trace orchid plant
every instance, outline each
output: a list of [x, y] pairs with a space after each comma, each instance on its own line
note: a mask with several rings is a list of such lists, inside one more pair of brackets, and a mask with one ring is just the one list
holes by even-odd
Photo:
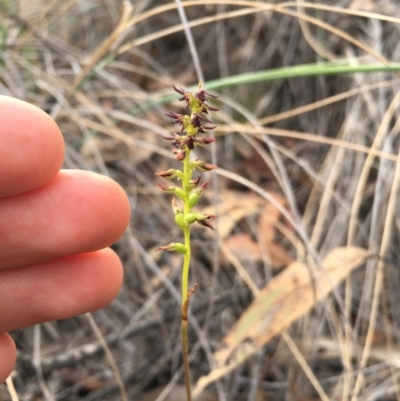
[[163, 191], [173, 194], [172, 208], [177, 226], [183, 231], [184, 243], [174, 242], [158, 248], [158, 250], [174, 251], [183, 254], [182, 289], [182, 351], [187, 401], [191, 401], [191, 391], [188, 355], [188, 315], [189, 299], [195, 290], [196, 284], [190, 291], [188, 287], [191, 255], [191, 225], [197, 223], [205, 227], [213, 229], [211, 222], [216, 216], [193, 211], [192, 210], [197, 204], [203, 192], [208, 187], [208, 181], [200, 184], [201, 175], [194, 177], [196, 172], [203, 173], [216, 169], [216, 166], [198, 159], [192, 160], [191, 153], [196, 147], [205, 147], [216, 140], [213, 138], [200, 135], [215, 128], [206, 116], [211, 111], [218, 111], [219, 109], [208, 104], [208, 97], [213, 98], [218, 97], [204, 90], [200, 81], [197, 93], [188, 92], [181, 88], [173, 86], [174, 90], [182, 96], [179, 100], [186, 102], [186, 106], [190, 113], [184, 115], [169, 111], [166, 115], [173, 119], [173, 123], [180, 125], [181, 131], [170, 136], [162, 136], [166, 140], [171, 141], [174, 158], [182, 163], [182, 169], [171, 169], [155, 173], [155, 175], [171, 180], [176, 179], [180, 182], [180, 186], [157, 184]]

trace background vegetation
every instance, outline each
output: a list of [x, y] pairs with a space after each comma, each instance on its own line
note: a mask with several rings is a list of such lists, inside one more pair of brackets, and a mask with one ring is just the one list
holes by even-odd
[[[400, 400], [399, 366], [400, 350], [399, 268], [400, 206], [398, 200], [399, 102], [400, 10], [395, 0], [328, 0], [306, 3], [297, 2], [212, 0], [195, 1], [139, 0], [128, 3], [106, 0], [0, 0], [0, 93], [28, 101], [49, 113], [60, 126], [67, 144], [65, 168], [87, 169], [111, 176], [127, 190], [132, 206], [132, 224], [123, 239], [113, 246], [125, 264], [125, 283], [119, 296], [107, 309], [65, 321], [52, 322], [13, 333], [20, 351], [13, 378], [21, 400], [121, 400], [121, 387], [106, 349], [112, 354], [129, 400], [161, 401], [165, 395], [156, 396], [167, 384], [182, 383], [179, 292], [181, 256], [154, 252], [156, 247], [174, 241], [180, 234], [172, 221], [169, 198], [156, 187], [153, 172], [171, 167], [171, 152], [159, 136], [174, 130], [164, 113], [169, 109], [181, 111], [170, 85], [189, 87], [204, 78], [205, 88], [219, 95], [215, 147], [203, 158], [221, 167], [214, 175], [202, 208], [219, 217], [215, 236], [200, 230], [195, 232], [192, 282], [199, 283], [191, 304], [192, 313], [190, 338], [192, 375], [195, 382], [215, 368], [213, 354], [231, 328], [247, 310], [254, 296], [272, 280], [283, 277], [283, 287], [303, 318], [291, 325], [293, 316], [277, 315], [283, 323], [277, 332], [283, 334], [261, 342], [252, 356], [208, 387], [203, 400], [300, 400], [335, 399]], [[357, 246], [368, 250], [370, 257], [329, 297], [309, 311], [300, 288], [284, 275], [285, 267], [296, 260], [314, 273], [323, 258], [338, 246]], [[253, 344], [262, 329], [251, 333], [239, 345]], [[335, 259], [337, 270], [347, 265], [340, 255]], [[10, 399], [5, 385], [0, 388], [1, 400]], [[177, 386], [170, 399], [184, 400]], [[262, 318], [266, 320], [273, 310], [262, 308]], [[316, 292], [318, 281], [305, 287]]]

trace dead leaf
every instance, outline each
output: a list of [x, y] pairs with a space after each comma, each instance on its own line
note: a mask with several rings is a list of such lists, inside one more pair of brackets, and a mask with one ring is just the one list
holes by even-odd
[[267, 180], [270, 182], [274, 182], [275, 178], [273, 173], [265, 159], [261, 153], [264, 153], [262, 141], [256, 138], [253, 138], [252, 143], [239, 139], [236, 144], [236, 148], [242, 159], [240, 163], [240, 168], [244, 168], [249, 177], [251, 181], [255, 182], [259, 182], [261, 178], [263, 180]]
[[[277, 234], [277, 228], [282, 226], [281, 220], [282, 216], [280, 211], [271, 203], [267, 203], [262, 210], [260, 214], [259, 227], [259, 234], [260, 242], [268, 256], [270, 265], [274, 268], [280, 268], [293, 262], [293, 258], [289, 254], [286, 248], [276, 241]], [[279, 202], [285, 209], [287, 205], [286, 200], [282, 195], [276, 193], [271, 193], [278, 203]]]
[[[281, 216], [281, 212], [271, 203], [267, 203], [263, 208], [260, 214], [259, 229], [260, 235], [265, 242], [270, 242], [275, 240], [276, 234], [276, 223], [280, 221]], [[287, 204], [286, 200], [283, 196], [276, 193], [270, 193], [277, 202], [285, 208], [286, 208]]]
[[268, 250], [269, 264], [270, 262], [272, 268], [277, 269], [288, 265], [293, 262], [293, 258], [291, 257], [286, 249], [278, 243], [272, 242], [273, 243], [266, 244], [267, 252]]
[[365, 261], [368, 255], [368, 251], [364, 249], [355, 247], [339, 247], [330, 252], [323, 261], [322, 266], [315, 273], [315, 290], [310, 278], [309, 270], [305, 264], [297, 262], [291, 264], [277, 276], [271, 280], [242, 315], [222, 341], [222, 347], [216, 351], [215, 356], [217, 367], [206, 376], [200, 378], [193, 391], [194, 395], [198, 394], [208, 385], [231, 371], [261, 349], [267, 342], [287, 328], [296, 320], [304, 315], [315, 305], [315, 301], [319, 301], [327, 296], [332, 290], [336, 286], [357, 267]]
[[79, 383], [81, 387], [87, 391], [91, 391], [100, 389], [104, 387], [105, 385], [105, 383], [103, 381], [99, 380], [92, 376], [90, 376], [83, 378]]
[[240, 233], [231, 236], [227, 239], [225, 243], [230, 249], [235, 256], [242, 262], [258, 262], [262, 260], [262, 256], [260, 248], [257, 242], [254, 241], [249, 234]]
[[[218, 208], [218, 232], [221, 239], [227, 238], [230, 233], [240, 220], [250, 215], [259, 213], [261, 205], [264, 203], [264, 200], [254, 193], [245, 193], [237, 191], [226, 190], [219, 193], [220, 201]], [[209, 214], [215, 214], [216, 212], [214, 206], [212, 205], [202, 210], [202, 213]]]

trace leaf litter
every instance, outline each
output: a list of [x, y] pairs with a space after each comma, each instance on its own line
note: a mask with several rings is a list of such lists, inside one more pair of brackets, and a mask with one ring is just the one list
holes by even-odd
[[274, 278], [260, 291], [258, 295], [222, 340], [220, 347], [214, 354], [217, 367], [207, 375], [200, 378], [194, 389], [194, 395], [199, 394], [205, 387], [239, 366], [250, 357], [260, 351], [264, 345], [287, 328], [295, 321], [306, 314], [319, 301], [323, 299], [343, 280], [356, 268], [365, 262], [369, 254], [366, 249], [355, 247], [338, 247], [330, 252], [324, 259], [321, 266], [315, 273], [316, 291], [314, 291], [308, 268], [304, 263], [294, 262]]

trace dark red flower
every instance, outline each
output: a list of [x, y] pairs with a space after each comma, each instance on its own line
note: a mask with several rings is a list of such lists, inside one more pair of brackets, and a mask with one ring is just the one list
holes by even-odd
[[172, 111], [167, 112], [169, 113], [165, 113], [166, 116], [172, 118], [173, 118], [172, 124], [173, 123], [179, 123], [181, 126], [181, 131], [183, 131], [188, 126], [190, 119], [190, 117], [186, 115], [179, 114]]
[[196, 215], [196, 220], [199, 224], [212, 230], [215, 230], [209, 221], [211, 219], [217, 218], [216, 217], [218, 216], [212, 215], [207, 215], [209, 214], [204, 215], [204, 214], [199, 213], [197, 214]]
[[172, 135], [174, 136], [170, 137], [172, 136], [167, 136], [161, 135], [162, 138], [166, 140], [175, 140], [175, 141], [181, 138], [179, 134], [173, 133]]
[[197, 178], [190, 181], [189, 183], [193, 188], [197, 187], [201, 179], [201, 176], [197, 177]]
[[218, 168], [219, 167], [212, 164], [208, 163], [198, 159], [194, 162], [194, 164], [199, 171], [202, 172], [207, 172]]
[[185, 158], [186, 154], [185, 150], [179, 149], [179, 151], [175, 153], [175, 159], [179, 161], [183, 161]]
[[157, 172], [153, 173], [156, 175], [167, 179], [172, 179], [176, 177], [176, 170], [172, 169], [169, 169], [169, 170]]
[[167, 186], [163, 184], [159, 183], [156, 183], [157, 186], [164, 191], [168, 192], [169, 193], [175, 193], [175, 191], [176, 187], [172, 186]]
[[211, 97], [212, 98], [217, 98], [219, 97], [215, 95], [208, 92], [203, 89], [198, 89], [200, 90], [196, 92], [194, 96], [195, 96], [195, 98], [200, 100], [202, 102], [208, 101], [207, 96]]

